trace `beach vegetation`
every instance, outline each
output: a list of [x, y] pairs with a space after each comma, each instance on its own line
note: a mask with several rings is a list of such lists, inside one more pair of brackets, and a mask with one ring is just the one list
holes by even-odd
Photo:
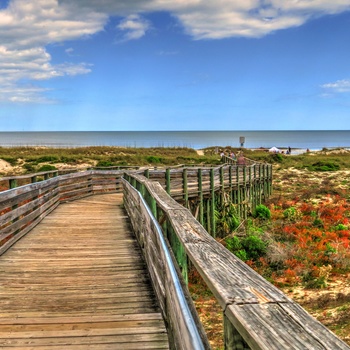
[[267, 220], [271, 218], [271, 213], [269, 209], [265, 205], [261, 204], [257, 206], [256, 205], [255, 211], [253, 215], [255, 218], [259, 218], [262, 219]]
[[205, 154], [190, 148], [173, 147], [165, 148], [161, 147], [149, 148], [116, 147], [108, 146], [98, 146], [94, 147], [62, 148], [40, 147], [0, 147], [0, 160], [1, 158], [17, 169], [7, 170], [6, 174], [0, 170], [0, 174], [5, 175], [16, 175], [22, 172], [26, 172], [30, 169], [34, 169], [38, 164], [49, 164], [54, 165], [58, 168], [64, 164], [72, 167], [76, 166], [90, 168], [96, 166], [100, 167], [123, 166], [147, 166], [151, 165], [164, 166], [173, 166], [181, 164], [186, 165], [215, 165], [220, 163], [220, 157], [216, 154]]
[[39, 172], [43, 172], [57, 170], [57, 168], [55, 166], [47, 164], [46, 164], [44, 165], [43, 165], [36, 170]]
[[[236, 205], [226, 200], [218, 200], [215, 216], [217, 227], [217, 239], [238, 257], [267, 279], [287, 293], [338, 334], [346, 337], [350, 332], [350, 292], [346, 289], [338, 289], [347, 287], [350, 274], [350, 197], [349, 193], [350, 173], [350, 153], [342, 150], [325, 150], [297, 155], [271, 154], [264, 150], [252, 150], [226, 147], [224, 151], [237, 153], [243, 151], [244, 156], [253, 160], [273, 164], [273, 194], [245, 220], [239, 218]], [[109, 147], [53, 148], [39, 147], [22, 147], [6, 148], [0, 147], [0, 158], [8, 163], [13, 167], [11, 175], [60, 169], [63, 164], [75, 168], [107, 167], [116, 166], [151, 166], [164, 167], [181, 164], [207, 166], [220, 164], [220, 157], [214, 148], [208, 148], [201, 152], [188, 148], [131, 148]], [[222, 322], [222, 311], [198, 274], [192, 270], [189, 287], [197, 302], [199, 311], [208, 321], [214, 338]]]

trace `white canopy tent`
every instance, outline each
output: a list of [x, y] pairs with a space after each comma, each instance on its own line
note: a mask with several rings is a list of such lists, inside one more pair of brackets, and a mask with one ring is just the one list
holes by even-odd
[[274, 153], [280, 153], [280, 151], [277, 147], [273, 147], [269, 149], [269, 152]]

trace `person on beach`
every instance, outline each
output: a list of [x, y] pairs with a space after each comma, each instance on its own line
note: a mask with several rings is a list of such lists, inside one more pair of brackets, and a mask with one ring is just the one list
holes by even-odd
[[291, 147], [289, 145], [288, 150], [288, 154], [291, 154]]
[[245, 165], [245, 159], [243, 153], [241, 153], [238, 155], [238, 159], [237, 164], [240, 165]]

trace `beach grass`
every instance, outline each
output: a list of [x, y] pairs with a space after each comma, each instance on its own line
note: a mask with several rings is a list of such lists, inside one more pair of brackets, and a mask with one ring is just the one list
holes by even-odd
[[36, 172], [45, 165], [50, 165], [55, 168], [69, 167], [73, 168], [78, 167], [149, 166], [163, 166], [186, 165], [191, 166], [195, 165], [202, 166], [220, 164], [220, 152], [224, 150], [227, 155], [232, 152], [237, 153], [242, 152], [246, 157], [259, 162], [273, 163], [277, 169], [286, 169], [290, 168], [305, 169], [312, 171], [334, 171], [344, 169], [350, 169], [350, 151], [339, 149], [317, 151], [294, 155], [279, 154], [270, 153], [266, 150], [255, 150], [226, 147], [211, 147], [199, 151], [190, 148], [174, 147], [137, 148], [96, 146], [95, 147], [62, 148], [40, 147], [0, 147], [0, 159], [8, 163], [6, 171], [0, 168], [0, 175], [14, 175], [20, 173], [27, 173]]
[[[219, 152], [224, 150], [226, 154], [243, 152], [244, 156], [253, 160], [273, 164], [273, 194], [264, 204], [271, 210], [273, 217], [259, 225], [259, 219], [250, 218], [249, 221], [254, 223], [252, 227], [270, 242], [270, 246], [265, 256], [252, 265], [261, 274], [282, 288], [284, 292], [303, 306], [350, 345], [350, 321], [350, 289], [348, 281], [350, 277], [350, 257], [348, 250], [336, 252], [329, 234], [342, 233], [342, 240], [350, 236], [350, 196], [348, 195], [350, 187], [350, 151], [343, 149], [324, 150], [292, 155], [270, 153], [266, 150], [254, 150], [225, 147], [212, 147], [198, 151], [188, 148], [142, 148], [96, 147], [62, 148], [34, 147], [22, 147], [6, 148], [0, 147], [0, 159], [10, 166], [0, 174], [13, 175], [20, 173], [32, 173], [49, 166], [58, 169], [66, 165], [70, 168], [96, 166], [100, 167], [121, 166], [170, 166], [182, 164], [204, 166], [217, 165], [221, 163]], [[189, 286], [205, 327], [209, 334], [214, 348], [218, 349], [223, 347], [221, 329], [222, 313], [213, 296], [199, 277], [195, 275]], [[296, 241], [296, 233], [309, 232], [310, 226], [313, 233], [319, 234], [312, 242], [318, 247], [328, 247], [324, 259], [334, 259], [320, 262], [311, 258], [321, 254], [301, 254], [297, 262], [297, 253], [301, 248], [284, 232], [287, 228], [293, 231]], [[309, 272], [315, 273], [315, 265], [319, 270], [332, 263], [332, 269], [326, 279], [315, 279], [320, 284], [312, 288], [301, 272], [307, 271], [305, 266], [309, 266]], [[273, 255], [272, 264], [268, 261], [276, 250], [279, 256]], [[323, 238], [329, 240], [323, 245], [318, 244]], [[307, 248], [311, 253], [311, 242]], [[308, 257], [303, 262], [300, 257]], [[329, 219], [336, 220], [330, 224]], [[300, 226], [306, 222], [307, 227]], [[339, 216], [341, 209], [343, 214]]]

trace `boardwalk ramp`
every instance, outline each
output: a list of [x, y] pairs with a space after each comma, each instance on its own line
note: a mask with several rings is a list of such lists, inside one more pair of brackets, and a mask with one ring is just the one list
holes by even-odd
[[149, 280], [147, 271], [138, 246], [130, 229], [126, 215], [120, 207], [122, 194], [109, 194], [89, 197], [61, 205], [56, 209], [28, 234], [0, 257], [0, 296], [1, 300], [0, 319], [0, 349], [51, 349], [79, 350], [94, 349], [168, 349], [168, 339], [165, 327]]

